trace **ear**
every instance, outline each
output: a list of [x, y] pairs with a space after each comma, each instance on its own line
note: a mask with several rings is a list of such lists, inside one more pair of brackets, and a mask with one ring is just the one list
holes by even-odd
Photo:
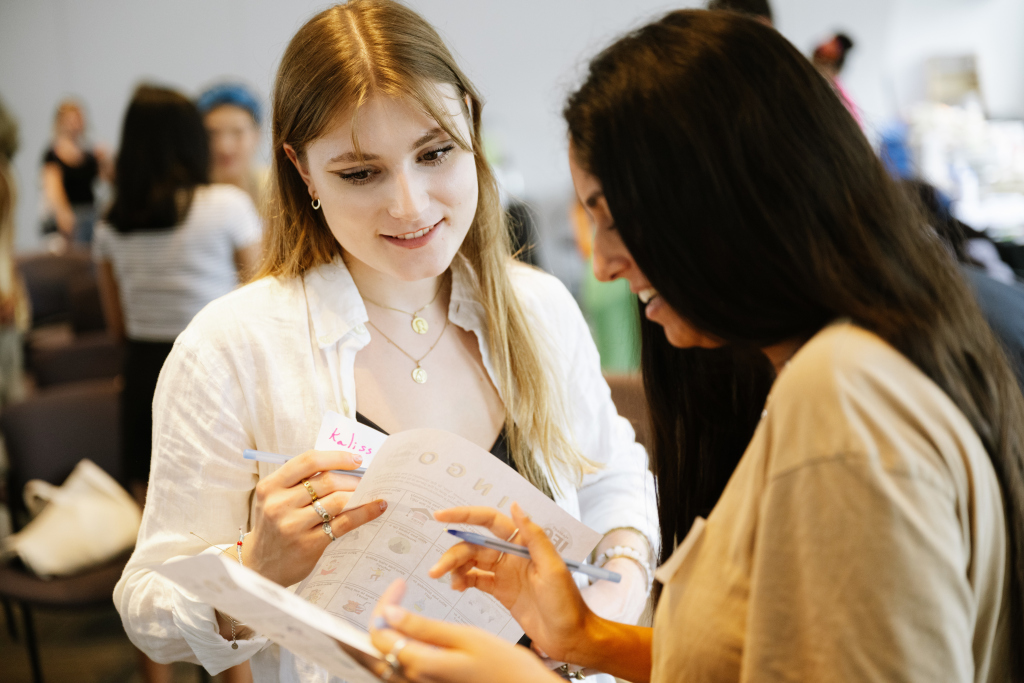
[[310, 196], [316, 199], [316, 192], [312, 178], [304, 161], [301, 160], [293, 147], [287, 143], [283, 143], [283, 150], [300, 175], [302, 179], [307, 186]]

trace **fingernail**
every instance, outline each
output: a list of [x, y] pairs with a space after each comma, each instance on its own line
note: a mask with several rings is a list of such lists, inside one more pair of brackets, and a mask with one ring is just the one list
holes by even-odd
[[436, 570], [437, 570], [440, 565], [440, 563], [437, 563], [428, 570], [428, 573], [432, 573]]
[[361, 455], [355, 454], [353, 456], [353, 461], [357, 464], [358, 464], [363, 462], [363, 458]]
[[386, 511], [387, 507], [387, 502], [384, 500], [380, 500], [379, 503], [379, 507], [381, 512], [382, 512]]
[[384, 609], [384, 614], [388, 623], [395, 624], [401, 621], [405, 611], [395, 606], [386, 606]]
[[374, 620], [373, 625], [375, 630], [383, 630], [389, 628], [386, 619], [382, 616], [377, 616]]

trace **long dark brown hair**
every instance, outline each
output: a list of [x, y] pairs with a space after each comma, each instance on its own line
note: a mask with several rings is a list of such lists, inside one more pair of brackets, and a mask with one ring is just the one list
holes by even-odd
[[150, 85], [142, 85], [135, 92], [126, 112], [116, 165], [115, 196], [107, 217], [108, 222], [119, 232], [168, 229], [183, 221], [190, 208], [195, 188], [209, 182], [209, 148], [207, 134], [196, 106], [187, 98], [174, 90]]
[[[674, 356], [676, 374], [652, 369], [667, 352], [653, 333], [644, 337], [645, 374], [656, 436], [654, 458], [663, 514], [669, 499], [694, 496], [677, 462], [714, 469], [712, 448], [686, 452], [702, 433], [736, 451], [722, 435], [720, 424], [749, 425], [767, 370], [751, 358], [751, 350], [810, 335], [841, 316], [878, 335], [906, 356], [950, 397], [970, 422], [990, 456], [1002, 490], [1010, 552], [1012, 643], [1024, 640], [1024, 402], [1007, 361], [947, 250], [886, 172], [857, 125], [825, 79], [777, 31], [731, 13], [677, 11], [624, 37], [593, 59], [584, 85], [570, 98], [565, 111], [576, 160], [601, 182], [615, 225], [641, 270], [674, 310], [699, 329], [726, 341], [725, 360], [709, 371], [695, 354]], [[702, 371], [733, 378], [721, 384], [722, 400], [710, 402], [719, 416], [688, 404], [685, 385]], [[1024, 660], [1014, 647], [1014, 680], [1024, 679]], [[662, 539], [669, 548], [678, 535]]]

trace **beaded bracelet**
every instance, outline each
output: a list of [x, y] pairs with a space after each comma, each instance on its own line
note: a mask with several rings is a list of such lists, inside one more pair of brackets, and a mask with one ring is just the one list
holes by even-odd
[[[243, 527], [239, 526], [239, 536], [236, 547], [237, 558], [240, 566], [244, 566], [242, 558], [242, 550], [244, 539], [244, 535]], [[236, 639], [236, 620], [231, 617], [231, 646], [233, 650], [238, 650], [238, 645]]]
[[641, 552], [629, 546], [615, 546], [602, 552], [596, 559], [594, 563], [595, 567], [602, 567], [610, 560], [616, 558], [622, 558], [632, 560], [643, 570], [647, 584], [647, 591], [650, 592], [653, 584], [653, 573], [648, 562]]

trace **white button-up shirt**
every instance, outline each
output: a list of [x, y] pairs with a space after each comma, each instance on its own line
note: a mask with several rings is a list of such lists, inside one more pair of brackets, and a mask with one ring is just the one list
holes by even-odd
[[[242, 459], [242, 450], [249, 448], [296, 456], [312, 447], [325, 411], [332, 410], [354, 418], [357, 404], [354, 374], [355, 355], [369, 342], [366, 309], [350, 274], [340, 259], [297, 278], [263, 278], [213, 302], [200, 312], [177, 340], [163, 368], [154, 398], [153, 449], [148, 499], [135, 551], [113, 595], [129, 638], [155, 661], [197, 661], [213, 674], [250, 658], [255, 681], [327, 681], [326, 673], [259, 637], [240, 642], [236, 651], [219, 635], [213, 607], [195, 601], [148, 567], [209, 549], [190, 531], [212, 542], [233, 546], [239, 526], [248, 527], [254, 486], [279, 466]], [[635, 442], [630, 422], [618, 416], [600, 369], [598, 353], [575, 300], [557, 279], [525, 265], [510, 265], [514, 288], [541, 343], [546, 345], [569, 402], [569, 428], [581, 452], [604, 467], [578, 482], [559, 472], [547, 472], [558, 505], [601, 534], [620, 527], [633, 527], [645, 533], [654, 548], [658, 547], [658, 525], [653, 481], [644, 449]], [[451, 323], [476, 334], [488, 376], [495, 378], [487, 342], [486, 315], [478, 299], [475, 274], [462, 256], [453, 263], [452, 291], [448, 314]]]

